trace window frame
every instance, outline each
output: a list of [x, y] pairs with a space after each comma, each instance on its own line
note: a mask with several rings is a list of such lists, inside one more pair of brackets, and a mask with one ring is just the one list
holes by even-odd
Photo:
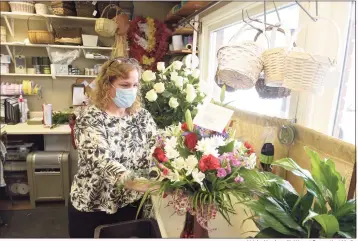
[[[248, 10], [251, 16], [261, 15], [264, 7], [262, 2], [231, 2], [201, 18], [202, 26], [202, 31], [199, 37], [199, 42], [201, 79], [201, 83], [206, 94], [211, 98], [214, 84], [214, 80], [209, 78], [209, 71], [215, 68], [214, 61], [209, 60], [210, 52], [215, 46], [215, 40], [212, 36], [211, 32], [216, 31], [231, 24], [237, 23], [242, 21], [240, 13], [242, 9]], [[307, 127], [331, 136], [333, 134], [333, 130], [339, 93], [339, 87], [341, 84], [341, 76], [335, 80], [336, 86], [328, 88], [325, 92], [323, 96], [317, 96], [305, 93], [291, 92], [291, 98], [288, 111], [288, 119], [293, 119], [296, 123]], [[350, 13], [350, 6], [351, 2], [323, 2], [319, 4], [319, 15], [334, 20], [341, 31], [341, 44], [337, 59], [337, 67], [342, 76], [343, 65], [343, 61], [346, 57], [344, 53], [348, 31]], [[334, 39], [329, 39], [323, 43], [311, 41], [319, 34], [308, 27], [300, 33], [296, 42], [298, 46], [305, 48], [312, 48], [325, 46], [328, 52], [332, 52], [332, 48], [336, 48]], [[311, 20], [302, 9], [299, 9], [299, 25], [309, 24]], [[301, 5], [310, 12], [315, 13], [315, 2], [302, 2]], [[278, 2], [276, 5], [278, 9], [295, 4], [291, 2]], [[267, 12], [273, 11], [274, 7], [273, 3], [267, 1], [266, 6]], [[322, 31], [329, 31], [324, 28]], [[323, 109], [319, 108], [323, 105]]]

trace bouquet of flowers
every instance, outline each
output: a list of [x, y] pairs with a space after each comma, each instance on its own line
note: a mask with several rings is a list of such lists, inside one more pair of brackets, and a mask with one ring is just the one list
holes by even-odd
[[167, 126], [181, 122], [183, 122], [185, 113], [188, 109], [194, 117], [196, 114], [198, 105], [203, 103], [205, 96], [200, 90], [199, 85], [199, 70], [197, 69], [184, 68], [183, 63], [179, 61], [174, 61], [167, 69], [162, 61], [157, 64], [157, 72], [152, 72], [150, 69], [143, 72], [141, 80], [141, 91], [144, 101], [145, 107], [152, 115], [159, 128], [163, 129]]
[[[212, 131], [193, 125], [190, 113], [188, 110], [185, 114], [186, 118], [185, 123], [168, 127], [157, 136], [156, 144], [152, 150], [152, 161], [154, 164], [151, 175], [156, 178], [156, 183], [160, 188], [155, 191], [160, 197], [164, 197], [169, 194], [174, 198], [171, 203], [174, 207], [177, 214], [183, 215], [188, 212], [195, 217], [197, 221], [204, 229], [208, 230], [207, 224], [209, 220], [215, 217], [217, 210], [230, 223], [229, 214], [235, 214], [232, 197], [242, 201], [250, 193], [249, 186], [244, 184], [245, 180], [240, 174], [256, 167], [256, 156], [252, 147], [250, 144], [240, 142], [234, 139], [234, 131], [229, 128], [221, 133]], [[144, 196], [143, 203], [149, 193], [153, 193], [153, 191], [148, 191]]]

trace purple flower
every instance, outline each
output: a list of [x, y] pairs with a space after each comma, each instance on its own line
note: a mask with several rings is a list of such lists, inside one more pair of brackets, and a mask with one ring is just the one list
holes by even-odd
[[227, 161], [227, 168], [226, 166], [227, 170], [227, 174], [230, 174], [231, 172], [231, 166], [229, 161]]
[[222, 178], [226, 176], [227, 174], [225, 169], [223, 168], [219, 168], [217, 171], [217, 177]]
[[244, 178], [243, 177], [237, 176], [234, 180], [235, 182], [240, 183], [244, 181]]
[[241, 162], [238, 160], [232, 160], [232, 165], [236, 167], [237, 167], [241, 165]]

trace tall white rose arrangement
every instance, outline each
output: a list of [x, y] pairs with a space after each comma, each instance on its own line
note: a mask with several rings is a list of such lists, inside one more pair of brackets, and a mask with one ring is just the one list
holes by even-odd
[[184, 122], [186, 109], [190, 111], [193, 117], [196, 115], [198, 105], [203, 103], [203, 99], [205, 98], [205, 94], [200, 91], [199, 86], [199, 81], [200, 71], [197, 69], [189, 69], [184, 66], [182, 62], [178, 61], [174, 61], [171, 65], [166, 68], [164, 63], [162, 62], [157, 63], [157, 72], [153, 72], [150, 70], [146, 70], [141, 77], [141, 94], [146, 108], [152, 115], [159, 128], [164, 128], [167, 126], [181, 122]]

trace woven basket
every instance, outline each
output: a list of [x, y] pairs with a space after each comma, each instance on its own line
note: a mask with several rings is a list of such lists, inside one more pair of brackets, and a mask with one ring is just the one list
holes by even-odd
[[[284, 30], [280, 28], [270, 26], [270, 27], [266, 28], [266, 31], [272, 31], [271, 35], [270, 48], [266, 50], [262, 53], [263, 64], [263, 68], [265, 73], [265, 85], [273, 87], [281, 87], [283, 83], [284, 77], [284, 71], [285, 59], [289, 49], [293, 46], [289, 46], [291, 42], [290, 34], [289, 30]], [[275, 47], [276, 37], [276, 32], [278, 31], [286, 35], [286, 47]], [[255, 42], [261, 33], [260, 31], [255, 37]]]
[[[105, 8], [109, 5], [115, 5], [119, 7], [119, 2], [111, 1], [98, 1], [97, 3], [97, 7], [99, 14], [100, 17], [104, 11]], [[114, 12], [110, 12], [107, 14], [107, 18], [109, 19], [113, 19], [116, 15], [116, 13]]]
[[320, 93], [323, 89], [324, 80], [328, 73], [330, 69], [336, 65], [336, 59], [339, 52], [340, 42], [340, 32], [338, 27], [336, 23], [329, 19], [322, 18], [318, 18], [318, 20], [325, 20], [331, 23], [335, 28], [337, 35], [338, 39], [337, 43], [338, 45], [336, 55], [333, 59], [328, 58], [330, 57], [319, 55], [315, 55], [311, 53], [303, 51], [301, 52], [294, 49], [288, 53], [285, 62], [285, 74], [284, 79], [283, 86], [292, 90], [298, 91], [302, 91], [314, 93]]
[[31, 18], [32, 17], [29, 17], [27, 22], [28, 32], [28, 36], [30, 43], [35, 44], [50, 44], [54, 43], [54, 38], [53, 33], [45, 30], [30, 30], [30, 26], [29, 22]]
[[220, 80], [225, 84], [235, 89], [249, 89], [253, 87], [258, 79], [263, 67], [261, 56], [263, 50], [257, 43], [252, 41], [248, 41], [242, 42], [238, 44], [234, 44], [233, 41], [236, 38], [245, 30], [246, 25], [244, 25], [230, 40], [228, 45], [222, 47], [218, 50], [217, 54], [218, 64], [217, 75]]
[[64, 44], [73, 44], [78, 45], [82, 44], [82, 30], [81, 28], [71, 27], [55, 27], [55, 43]]
[[104, 10], [101, 15], [101, 18], [97, 19], [95, 25], [95, 30], [98, 35], [105, 37], [110, 37], [114, 36], [117, 28], [117, 24], [114, 20], [102, 17], [106, 12], [108, 18], [108, 13], [110, 9], [115, 9], [116, 11], [116, 15], [119, 13], [120, 9], [118, 6], [114, 5], [108, 5]]
[[9, 3], [5, 1], [1, 1], [0, 4], [0, 11], [3, 12], [8, 12], [10, 11], [10, 7]]
[[36, 3], [35, 6], [36, 13], [39, 14], [45, 15], [48, 14], [48, 6], [46, 4], [40, 3]]
[[15, 12], [30, 13], [34, 13], [34, 5], [33, 3], [23, 2], [9, 2], [11, 8], [11, 12]]
[[226, 91], [229, 92], [235, 92], [237, 89], [231, 87], [226, 85], [225, 83], [224, 85], [224, 82], [220, 80], [216, 72], [215, 78], [215, 82], [221, 89], [225, 84], [226, 86]]
[[51, 5], [52, 11], [54, 15], [63, 16], [76, 16], [76, 10], [74, 2], [70, 1], [53, 1], [55, 2], [51, 2]]
[[93, 2], [89, 1], [76, 1], [75, 4], [76, 4], [76, 8], [77, 16], [86, 17], [96, 17], [92, 15], [96, 9], [96, 6], [91, 3]]
[[257, 92], [260, 98], [267, 99], [273, 99], [280, 98], [284, 98], [289, 96], [291, 92], [292, 91], [288, 89], [283, 87], [270, 87], [265, 84], [265, 80], [264, 77], [260, 77], [256, 83], [255, 86]]

